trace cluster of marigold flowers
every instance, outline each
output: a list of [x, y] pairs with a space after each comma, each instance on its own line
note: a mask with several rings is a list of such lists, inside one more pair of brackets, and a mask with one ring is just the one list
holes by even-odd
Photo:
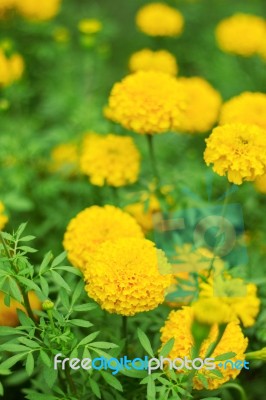
[[0, 18], [4, 18], [9, 16], [13, 13], [16, 12], [24, 18], [28, 20], [35, 21], [44, 21], [49, 20], [55, 16], [60, 11], [61, 0], [0, 0]]

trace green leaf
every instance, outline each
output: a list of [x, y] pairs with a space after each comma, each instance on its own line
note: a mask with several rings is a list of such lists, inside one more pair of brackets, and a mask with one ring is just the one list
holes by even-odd
[[94, 332], [87, 336], [79, 342], [78, 347], [83, 346], [91, 342], [98, 336], [100, 332], [98, 331], [96, 332]]
[[23, 298], [19, 288], [16, 281], [12, 278], [9, 277], [9, 282], [10, 290], [13, 298], [14, 297], [20, 304], [23, 300]]
[[137, 332], [138, 336], [139, 339], [142, 346], [147, 353], [152, 357], [154, 357], [154, 354], [152, 349], [151, 344], [147, 336], [143, 331], [138, 328]]
[[41, 275], [42, 274], [46, 271], [47, 267], [52, 259], [53, 257], [51, 252], [48, 252], [45, 256], [40, 266], [39, 274]]
[[3, 396], [4, 394], [4, 389], [2, 384], [0, 381], [0, 396]]
[[72, 299], [71, 304], [74, 305], [80, 297], [84, 290], [84, 283], [81, 279], [76, 286], [72, 296]]
[[54, 368], [46, 367], [46, 365], [43, 369], [43, 376], [44, 380], [47, 384], [49, 388], [53, 388], [55, 382], [57, 378], [58, 371], [53, 369]]
[[25, 337], [21, 337], [17, 339], [19, 340], [18, 341], [23, 344], [31, 348], [36, 349], [40, 348], [40, 346], [36, 341], [30, 340]]
[[25, 367], [27, 373], [29, 377], [31, 376], [34, 370], [34, 358], [31, 352], [30, 352], [27, 357]]
[[40, 288], [31, 280], [21, 276], [17, 276], [17, 280], [23, 284], [28, 288], [36, 291], [40, 291]]
[[46, 366], [50, 368], [51, 367], [51, 363], [52, 363], [51, 359], [46, 352], [42, 349], [40, 351], [40, 358]]
[[86, 304], [85, 304], [74, 306], [73, 311], [80, 312], [85, 312], [93, 310], [97, 308], [98, 306], [97, 304], [93, 303], [88, 303]]
[[17, 352], [24, 352], [29, 350], [28, 347], [10, 342], [8, 343], [2, 344], [0, 347], [0, 351]]
[[27, 353], [26, 352], [24, 353], [17, 354], [11, 357], [10, 357], [2, 363], [0, 365], [0, 369], [8, 369], [15, 365], [18, 362], [24, 358]]
[[197, 379], [201, 382], [204, 388], [208, 389], [208, 380], [205, 375], [198, 373], [197, 375]]
[[19, 249], [26, 253], [34, 253], [38, 251], [38, 250], [35, 249], [31, 247], [27, 246], [22, 246], [18, 247]]
[[22, 238], [20, 238], [20, 241], [25, 242], [31, 241], [35, 239], [37, 237], [30, 235], [28, 235]]
[[50, 297], [49, 296], [49, 286], [46, 279], [42, 276], [40, 276], [40, 285], [43, 293], [46, 298]]
[[73, 319], [68, 322], [72, 325], [73, 325], [81, 327], [85, 327], [88, 328], [94, 325], [91, 322], [79, 319]]
[[90, 344], [90, 347], [93, 348], [107, 349], [111, 349], [119, 347], [119, 346], [113, 343], [105, 342], [94, 342]]
[[90, 377], [89, 378], [89, 383], [92, 391], [95, 395], [97, 398], [101, 399], [101, 394], [99, 386], [97, 382], [95, 381]]
[[56, 257], [54, 259], [51, 266], [53, 268], [60, 264], [61, 262], [65, 260], [66, 256], [66, 252], [63, 252]]
[[149, 375], [148, 379], [147, 392], [147, 400], [154, 400], [156, 397], [156, 388], [154, 380], [152, 377], [152, 375]]
[[117, 378], [110, 374], [104, 371], [101, 371], [101, 373], [104, 379], [109, 385], [113, 387], [117, 390], [123, 392], [123, 389], [121, 384]]
[[68, 291], [71, 291], [71, 289], [64, 279], [63, 279], [61, 275], [55, 271], [53, 270], [51, 270], [52, 277], [55, 283], [64, 288]]
[[166, 344], [164, 345], [159, 353], [159, 356], [165, 357], [168, 356], [168, 355], [172, 349], [174, 345], [175, 341], [174, 337], [173, 339], [172, 337], [168, 342], [164, 343]]
[[219, 356], [217, 356], [215, 357], [215, 361], [225, 361], [235, 357], [236, 355], [236, 353], [232, 352], [228, 352], [223, 354]]
[[209, 372], [219, 378], [223, 378], [223, 375], [221, 371], [217, 369], [213, 369], [215, 370], [212, 370]]

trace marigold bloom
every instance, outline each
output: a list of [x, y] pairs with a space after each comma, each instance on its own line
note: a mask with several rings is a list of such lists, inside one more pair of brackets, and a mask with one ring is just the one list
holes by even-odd
[[183, 89], [183, 85], [175, 78], [165, 73], [154, 71], [141, 71], [134, 74], [129, 75], [120, 82], [115, 84], [110, 94], [108, 110], [106, 114], [111, 119], [119, 123], [125, 128], [140, 134], [152, 134], [161, 133], [179, 128], [183, 117], [183, 111], [186, 106], [186, 96]]
[[188, 95], [189, 100], [184, 119], [180, 129], [182, 132], [195, 133], [203, 133], [210, 130], [218, 119], [220, 109], [222, 102], [221, 96], [205, 79], [198, 77], [192, 77], [190, 78], [179, 78], [179, 81], [183, 84], [184, 88]]
[[[168, 286], [171, 278], [167, 271], [170, 267], [162, 250], [157, 250], [152, 242], [144, 239], [128, 238], [103, 243], [94, 254], [91, 255], [88, 259], [87, 267], [84, 272], [85, 279], [87, 283], [86, 288], [88, 295], [100, 304], [102, 308], [109, 312], [129, 316], [142, 312], [152, 310], [162, 303], [164, 299], [165, 290]], [[161, 271], [166, 271], [162, 275]]]
[[153, 51], [149, 49], [144, 49], [135, 53], [130, 57], [129, 64], [129, 68], [131, 72], [136, 72], [141, 70], [144, 71], [154, 70], [155, 71], [159, 71], [173, 75], [177, 75], [178, 69], [177, 63], [175, 57], [169, 52], [165, 50]]
[[219, 47], [226, 52], [248, 57], [258, 52], [265, 35], [266, 26], [265, 21], [263, 18], [253, 15], [239, 13], [221, 21], [216, 28], [216, 37]]
[[245, 92], [235, 97], [224, 103], [221, 109], [220, 119], [219, 123], [222, 125], [224, 124], [235, 123], [252, 124], [257, 125], [266, 130], [266, 94], [257, 92]]
[[255, 184], [255, 188], [260, 192], [264, 194], [266, 194], [266, 174], [265, 174], [261, 176], [257, 178], [256, 177]]
[[5, 209], [4, 205], [0, 200], [0, 230], [2, 230], [5, 226], [8, 221], [8, 217], [4, 214]]
[[80, 164], [81, 171], [88, 176], [92, 184], [99, 186], [103, 186], [106, 184], [111, 186], [118, 187], [134, 183], [137, 181], [140, 169], [140, 154], [134, 143], [133, 139], [128, 136], [120, 136], [112, 134], [106, 135], [94, 135], [93, 141], [89, 135], [84, 141], [81, 149]]
[[78, 26], [79, 31], [85, 34], [94, 34], [102, 30], [102, 22], [96, 19], [83, 19], [79, 21]]
[[12, 55], [9, 57], [6, 56], [4, 52], [0, 49], [0, 68], [1, 72], [0, 77], [0, 86], [6, 87], [12, 84], [16, 81], [20, 79], [24, 71], [24, 63], [23, 59], [20, 55], [16, 53]]
[[143, 6], [138, 12], [136, 16], [136, 23], [139, 29], [144, 33], [150, 36], [167, 36], [174, 37], [178, 36], [182, 33], [184, 25], [184, 19], [182, 15], [179, 11], [174, 8], [168, 6], [167, 4], [163, 3], [156, 2]]
[[6, 13], [12, 9], [13, 8], [14, 8], [16, 0], [0, 0], [0, 18], [3, 17], [5, 17]]
[[61, 0], [17, 0], [16, 5], [18, 12], [26, 19], [32, 21], [44, 21], [49, 20], [55, 17], [58, 13], [60, 8]]
[[[237, 319], [241, 321], [244, 327], [249, 327], [253, 325], [259, 312], [260, 304], [260, 300], [257, 296], [257, 289], [256, 285], [249, 283], [246, 284], [241, 278], [234, 278], [226, 272], [224, 274], [212, 275], [207, 282], [200, 282], [200, 295], [199, 304], [196, 306], [198, 310], [202, 309], [202, 318], [208, 319], [212, 320], [210, 309], [214, 309], [214, 314], [216, 314], [216, 318], [220, 318], [219, 315], [221, 315], [223, 309], [225, 322], [228, 322]], [[204, 307], [205, 309], [205, 316], [204, 313]]]
[[110, 205], [105, 205], [104, 207], [94, 206], [88, 208], [82, 211], [74, 218], [70, 222], [65, 233], [63, 244], [71, 263], [82, 270], [85, 268], [89, 255], [95, 251], [100, 244], [107, 240], [113, 240], [124, 237], [128, 238], [132, 237], [143, 238], [143, 233], [140, 227], [134, 219], [130, 215], [115, 207]]
[[[25, 311], [25, 309], [22, 304], [12, 299], [11, 299], [9, 308], [5, 305], [4, 300], [5, 294], [2, 292], [0, 292], [0, 326], [9, 326], [14, 327], [19, 325], [19, 321], [16, 310], [19, 309]], [[41, 302], [33, 291], [32, 291], [28, 293], [30, 305], [33, 310], [41, 310]]]
[[78, 153], [78, 148], [77, 144], [73, 143], [65, 143], [57, 145], [52, 151], [51, 154], [51, 171], [56, 172], [61, 172], [67, 175], [71, 175], [76, 173], [79, 169], [78, 160], [79, 160]]
[[[191, 332], [191, 328], [193, 320], [193, 309], [190, 307], [183, 307], [182, 310], [174, 311], [171, 312], [164, 326], [161, 330], [161, 339], [162, 345], [172, 338], [176, 339], [174, 345], [168, 356], [171, 359], [180, 358], [184, 358], [191, 354], [194, 346], [193, 338]], [[214, 358], [225, 353], [230, 352], [236, 353], [235, 357], [230, 359], [233, 361], [245, 359], [244, 353], [247, 347], [248, 341], [244, 336], [238, 323], [235, 321], [228, 324], [222, 337], [210, 357]], [[232, 369], [230, 363], [225, 370], [223, 367], [219, 367], [219, 360], [216, 363], [216, 369], [222, 373], [223, 378], [218, 378], [213, 374], [211, 370], [206, 370], [204, 366], [199, 372], [200, 374], [204, 374], [208, 382], [208, 389], [211, 390], [215, 389], [231, 379], [235, 379], [241, 371], [237, 369]], [[209, 347], [218, 337], [218, 329], [217, 325], [213, 325], [210, 332], [209, 336], [202, 344], [199, 355], [203, 360], [205, 357]], [[193, 380], [193, 385], [194, 389], [201, 390], [204, 388], [202, 383], [197, 376], [198, 372], [197, 370]], [[180, 370], [176, 372], [184, 372], [184, 370]]]
[[263, 175], [266, 171], [266, 131], [254, 125], [236, 124], [226, 124], [215, 128], [209, 137], [206, 141], [207, 145], [204, 154], [204, 158], [207, 165], [213, 164], [213, 169], [218, 175], [223, 176], [227, 174], [228, 181], [238, 185], [245, 181], [253, 181], [259, 176]]

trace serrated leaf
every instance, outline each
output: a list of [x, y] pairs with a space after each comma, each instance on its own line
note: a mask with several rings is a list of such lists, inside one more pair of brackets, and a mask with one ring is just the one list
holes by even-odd
[[101, 399], [101, 394], [99, 386], [97, 382], [95, 381], [90, 377], [89, 378], [89, 383], [92, 391], [95, 395], [97, 398]]
[[117, 390], [123, 392], [123, 388], [121, 384], [117, 378], [110, 374], [104, 371], [101, 371], [101, 373], [105, 381], [111, 386]]
[[30, 352], [27, 357], [25, 367], [27, 373], [29, 377], [31, 376], [34, 370], [34, 358], [31, 352]]
[[215, 361], [225, 361], [235, 357], [236, 355], [236, 353], [232, 352], [229, 352], [225, 353], [221, 355], [215, 357]]
[[139, 339], [142, 346], [147, 353], [152, 357], [154, 357], [154, 354], [152, 349], [151, 344], [147, 336], [143, 331], [138, 328], [137, 332], [138, 336]]
[[174, 345], [175, 341], [174, 337], [173, 339], [172, 337], [162, 348], [159, 353], [159, 356], [164, 357], [168, 356], [168, 355], [172, 349]]

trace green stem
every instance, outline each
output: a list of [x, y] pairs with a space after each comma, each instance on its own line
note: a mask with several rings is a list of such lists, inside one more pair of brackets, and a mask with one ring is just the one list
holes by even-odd
[[157, 167], [156, 159], [154, 149], [154, 140], [153, 135], [149, 134], [147, 134], [146, 137], [147, 137], [149, 152], [150, 159], [152, 172], [156, 182], [156, 186], [158, 186], [160, 181], [159, 175]]
[[118, 188], [113, 186], [111, 186], [113, 198], [114, 204], [118, 207], [120, 206], [120, 202]]
[[240, 399], [243, 400], [248, 400], [244, 390], [241, 386], [235, 383], [228, 383], [224, 385], [223, 385], [222, 389], [234, 389], [238, 391], [240, 395]]
[[65, 372], [67, 380], [69, 384], [70, 392], [71, 390], [72, 394], [77, 395], [77, 391], [73, 378], [72, 379], [70, 368], [68, 364], [66, 366]]
[[[26, 310], [29, 317], [31, 318], [35, 325], [36, 325], [36, 320], [33, 312], [30, 305], [28, 294], [20, 284], [20, 283], [16, 281], [20, 291], [23, 298], [23, 304]], [[0, 233], [0, 241], [2, 244], [7, 257], [12, 268], [17, 275], [19, 272], [19, 271], [12, 259], [11, 255], [7, 246], [4, 238], [1, 232]]]
[[122, 340], [124, 337], [125, 341], [125, 350], [126, 356], [128, 353], [128, 333], [127, 324], [128, 326], [127, 322], [128, 322], [127, 316], [122, 316], [122, 325], [121, 334]]

